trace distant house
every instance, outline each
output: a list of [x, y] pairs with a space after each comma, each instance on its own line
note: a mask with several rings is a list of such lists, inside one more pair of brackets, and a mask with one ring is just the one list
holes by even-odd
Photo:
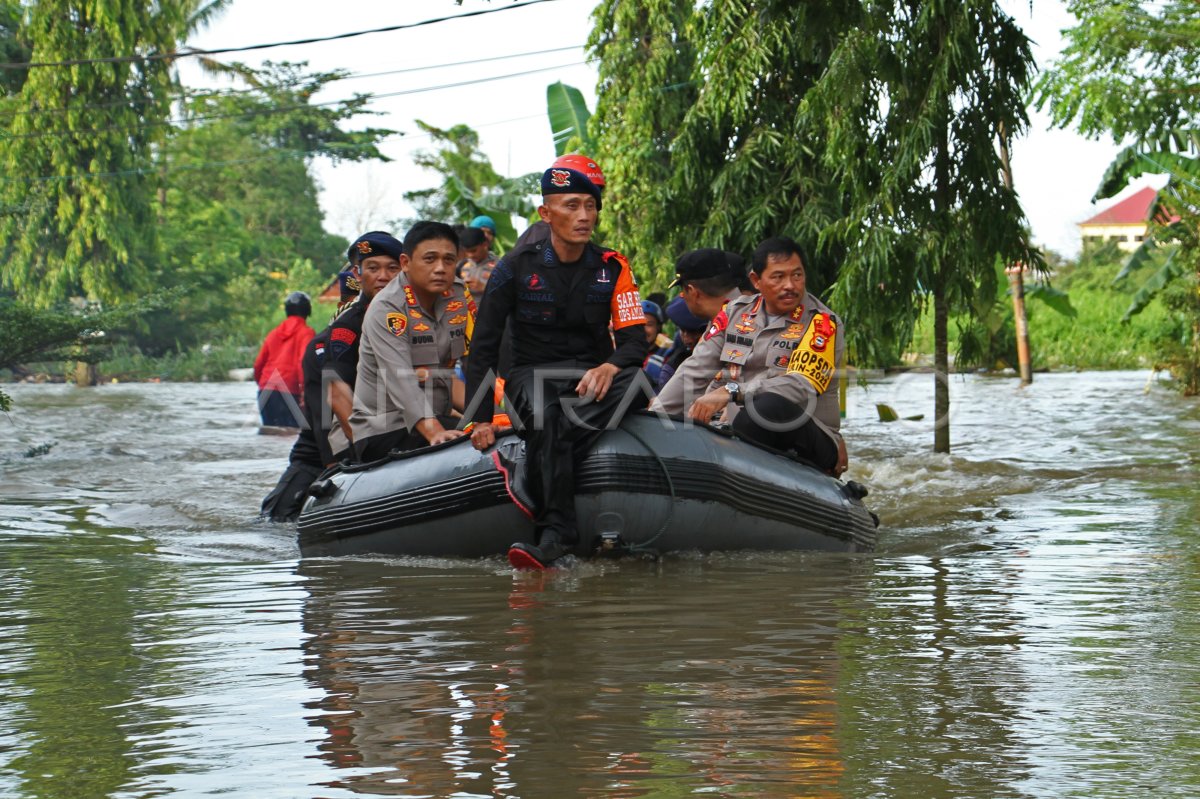
[[[1084, 245], [1114, 241], [1122, 251], [1132, 251], [1138, 248], [1145, 237], [1150, 216], [1150, 211], [1158, 192], [1153, 187], [1145, 187], [1087, 220], [1078, 224]], [[1172, 217], [1170, 221], [1176, 221], [1179, 217]]]
[[318, 302], [325, 303], [339, 303], [341, 298], [338, 278], [336, 274], [318, 297]]

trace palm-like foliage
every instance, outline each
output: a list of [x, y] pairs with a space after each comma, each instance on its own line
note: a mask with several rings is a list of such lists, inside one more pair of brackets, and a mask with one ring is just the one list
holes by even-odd
[[1125, 321], [1145, 308], [1156, 297], [1161, 297], [1173, 311], [1186, 319], [1191, 340], [1165, 343], [1159, 362], [1179, 374], [1188, 393], [1200, 392], [1200, 194], [1200, 58], [1200, 6], [1190, 0], [1167, 0], [1151, 3], [1134, 0], [1073, 0], [1069, 5], [1079, 24], [1065, 32], [1067, 45], [1060, 60], [1037, 82], [1037, 103], [1050, 111], [1057, 126], [1075, 126], [1085, 135], [1129, 142], [1111, 163], [1094, 198], [1110, 198], [1143, 173], [1165, 173], [1170, 177], [1151, 210], [1149, 230], [1144, 245], [1130, 257], [1117, 280], [1125, 280], [1150, 263], [1158, 267], [1134, 292]]

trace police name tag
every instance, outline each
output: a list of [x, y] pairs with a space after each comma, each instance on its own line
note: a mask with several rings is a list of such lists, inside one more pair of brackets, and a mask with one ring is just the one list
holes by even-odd
[[836, 329], [836, 323], [826, 314], [816, 314], [801, 341], [791, 355], [787, 368], [788, 374], [799, 374], [809, 381], [818, 394], [824, 393], [829, 387], [835, 368], [834, 358]]

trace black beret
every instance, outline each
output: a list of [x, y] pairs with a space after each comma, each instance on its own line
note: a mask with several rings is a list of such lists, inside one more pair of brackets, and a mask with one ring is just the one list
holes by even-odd
[[544, 172], [541, 179], [541, 191], [543, 196], [554, 194], [590, 194], [595, 198], [597, 209], [601, 209], [601, 189], [583, 173], [574, 169], [562, 167], [552, 167]]
[[351, 244], [347, 252], [347, 259], [355, 265], [365, 258], [380, 255], [386, 255], [398, 260], [403, 251], [403, 244], [390, 234], [380, 231], [372, 231], [362, 235]]
[[736, 270], [740, 264], [731, 263], [735, 257], [741, 259], [735, 254], [712, 248], [704, 248], [687, 252], [676, 261], [676, 277], [669, 287], [673, 287], [687, 281], [698, 280], [730, 274], [735, 280], [739, 277]]

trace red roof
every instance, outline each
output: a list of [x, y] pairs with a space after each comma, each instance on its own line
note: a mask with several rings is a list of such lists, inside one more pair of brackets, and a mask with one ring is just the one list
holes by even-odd
[[[1146, 187], [1140, 190], [1089, 219], [1078, 224], [1081, 226], [1120, 225], [1144, 224], [1148, 222], [1150, 209], [1158, 193], [1157, 189]], [[1179, 218], [1174, 216], [1171, 221]]]

